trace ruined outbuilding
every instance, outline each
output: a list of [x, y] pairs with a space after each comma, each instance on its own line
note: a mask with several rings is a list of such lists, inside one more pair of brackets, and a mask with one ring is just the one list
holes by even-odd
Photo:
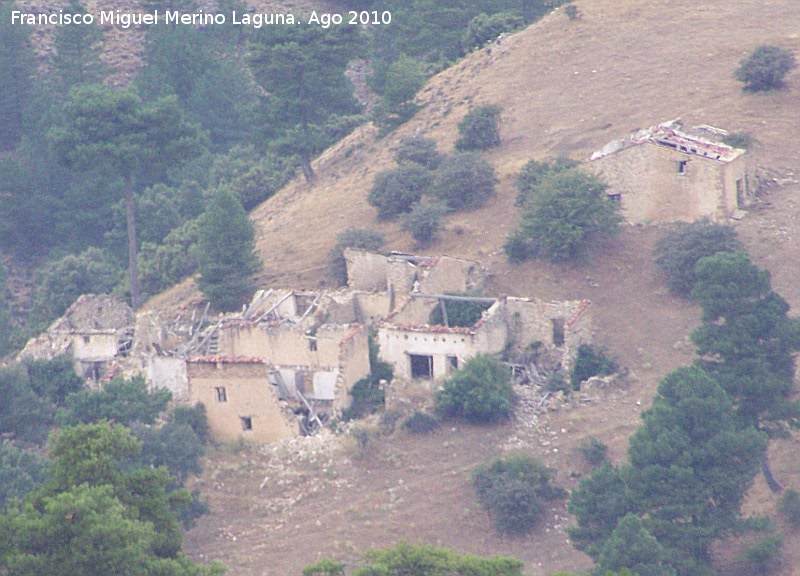
[[575, 301], [548, 302], [533, 298], [521, 298], [503, 297], [495, 299], [474, 298], [481, 301], [494, 300], [476, 323], [467, 327], [428, 324], [431, 311], [448, 298], [420, 294], [413, 297], [403, 309], [385, 319], [378, 331], [381, 358], [392, 364], [397, 376], [404, 378], [438, 379], [446, 376], [470, 358], [479, 354], [504, 355], [509, 358], [522, 358], [529, 347], [535, 344], [559, 352], [561, 365], [568, 370], [572, 367], [580, 344], [591, 342], [591, 321], [587, 312], [590, 304], [587, 300]]
[[752, 162], [744, 150], [731, 147], [722, 141], [728, 133], [721, 129], [705, 126], [686, 129], [678, 119], [641, 130], [622, 139], [611, 142], [591, 156], [587, 168], [603, 178], [608, 184], [607, 194], [615, 201], [620, 203], [621, 214], [631, 224], [682, 222], [690, 222], [705, 218], [722, 221], [732, 217], [739, 218], [755, 196], [756, 184]]
[[50, 326], [45, 333], [29, 341], [25, 348], [18, 354], [18, 359], [51, 359], [68, 353], [74, 359], [77, 372], [86, 378], [97, 382], [106, 372], [111, 362], [120, 357], [128, 356], [133, 342], [134, 312], [128, 304], [119, 298], [108, 295], [82, 295], [67, 309], [64, 315]]

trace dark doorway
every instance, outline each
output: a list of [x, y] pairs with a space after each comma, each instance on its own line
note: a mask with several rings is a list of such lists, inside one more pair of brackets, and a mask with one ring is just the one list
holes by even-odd
[[410, 354], [411, 372], [411, 377], [416, 378], [433, 379], [433, 357], [429, 355], [420, 355]]
[[553, 345], [558, 347], [563, 345], [565, 340], [565, 324], [564, 319], [558, 318], [552, 320], [553, 328]]

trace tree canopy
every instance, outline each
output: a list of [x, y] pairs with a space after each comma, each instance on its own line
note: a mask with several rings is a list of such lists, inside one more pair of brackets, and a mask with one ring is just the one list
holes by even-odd
[[521, 224], [507, 241], [504, 248], [511, 262], [519, 262], [533, 256], [541, 255], [554, 262], [572, 259], [594, 237], [616, 233], [621, 220], [617, 206], [605, 193], [607, 186], [602, 180], [577, 168], [549, 171], [532, 187], [523, 208]]
[[[628, 463], [616, 469], [606, 465], [581, 482], [570, 498], [569, 509], [577, 516], [578, 526], [569, 530], [573, 544], [613, 571], [619, 567], [620, 554], [631, 554], [633, 549], [622, 550], [621, 532], [638, 534], [642, 554], [635, 558], [636, 562], [651, 567], [665, 564], [683, 575], [709, 574], [711, 544], [726, 534], [745, 525], [740, 513], [740, 507], [758, 469], [766, 443], [765, 436], [751, 427], [743, 429], [738, 426], [731, 403], [723, 389], [698, 366], [677, 369], [661, 382], [651, 409], [642, 414], [643, 425], [631, 436], [628, 452]], [[637, 516], [640, 522], [622, 521], [630, 514]], [[648, 534], [655, 538], [657, 546], [650, 541]]]
[[253, 276], [262, 266], [255, 252], [255, 233], [254, 228], [242, 206], [227, 190], [222, 189], [215, 195], [206, 212], [201, 218], [198, 248], [198, 262], [199, 276], [196, 281], [199, 289], [208, 297], [215, 309], [222, 311], [229, 311], [239, 309], [250, 300], [253, 290]]
[[134, 308], [141, 306], [141, 293], [138, 276], [137, 246], [134, 188], [163, 180], [167, 171], [200, 154], [205, 147], [207, 138], [198, 126], [185, 122], [175, 97], [168, 97], [146, 104], [132, 91], [117, 91], [104, 85], [83, 85], [70, 90], [69, 99], [64, 108], [65, 123], [50, 130], [49, 137], [60, 161], [69, 168], [80, 171], [97, 170], [118, 177], [124, 182], [131, 297]]
[[359, 110], [353, 95], [353, 87], [344, 74], [348, 63], [360, 53], [364, 46], [359, 29], [353, 26], [333, 26], [328, 29], [303, 25], [293, 26], [263, 27], [252, 36], [249, 45], [249, 65], [257, 82], [269, 95], [269, 116], [278, 133], [282, 133], [288, 149], [299, 155], [304, 175], [310, 180], [314, 175], [311, 163], [312, 157], [323, 150], [326, 144], [323, 128], [336, 117], [356, 114]]
[[702, 324], [692, 335], [702, 365], [719, 383], [733, 401], [741, 426], [753, 426], [775, 435], [787, 429], [800, 427], [800, 402], [791, 399], [794, 389], [794, 359], [800, 348], [800, 319], [788, 317], [789, 304], [772, 290], [768, 271], [760, 269], [742, 252], [732, 253], [723, 252], [700, 260], [696, 267], [697, 281], [692, 294], [703, 309]]

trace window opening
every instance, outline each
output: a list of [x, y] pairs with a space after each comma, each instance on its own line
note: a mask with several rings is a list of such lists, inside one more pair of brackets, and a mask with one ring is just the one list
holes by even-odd
[[433, 357], [429, 355], [422, 355], [410, 354], [411, 374], [412, 378], [417, 378], [432, 379], [433, 375]]
[[240, 419], [243, 431], [251, 431], [252, 429], [252, 417], [246, 416], [241, 416]]
[[226, 392], [226, 388], [224, 387], [215, 387], [214, 389], [215, 391], [216, 401], [222, 403], [227, 402]]

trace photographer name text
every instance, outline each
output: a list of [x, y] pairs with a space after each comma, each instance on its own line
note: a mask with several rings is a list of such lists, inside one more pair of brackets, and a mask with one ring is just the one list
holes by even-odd
[[233, 11], [228, 15], [220, 13], [205, 13], [201, 11], [194, 13], [184, 13], [177, 11], [154, 11], [141, 13], [125, 12], [118, 10], [100, 11], [98, 16], [88, 13], [66, 13], [62, 10], [55, 14], [30, 13], [14, 10], [11, 14], [11, 24], [33, 26], [88, 25], [97, 23], [101, 26], [111, 26], [125, 29], [153, 25], [161, 21], [171, 25], [206, 26], [227, 24], [257, 28], [265, 26], [294, 25], [298, 24], [315, 25], [324, 28], [341, 25], [355, 25], [362, 26], [391, 24], [392, 14], [388, 11], [351, 11], [344, 13], [321, 13], [314, 10], [310, 15], [299, 16], [289, 13], [242, 13]]

